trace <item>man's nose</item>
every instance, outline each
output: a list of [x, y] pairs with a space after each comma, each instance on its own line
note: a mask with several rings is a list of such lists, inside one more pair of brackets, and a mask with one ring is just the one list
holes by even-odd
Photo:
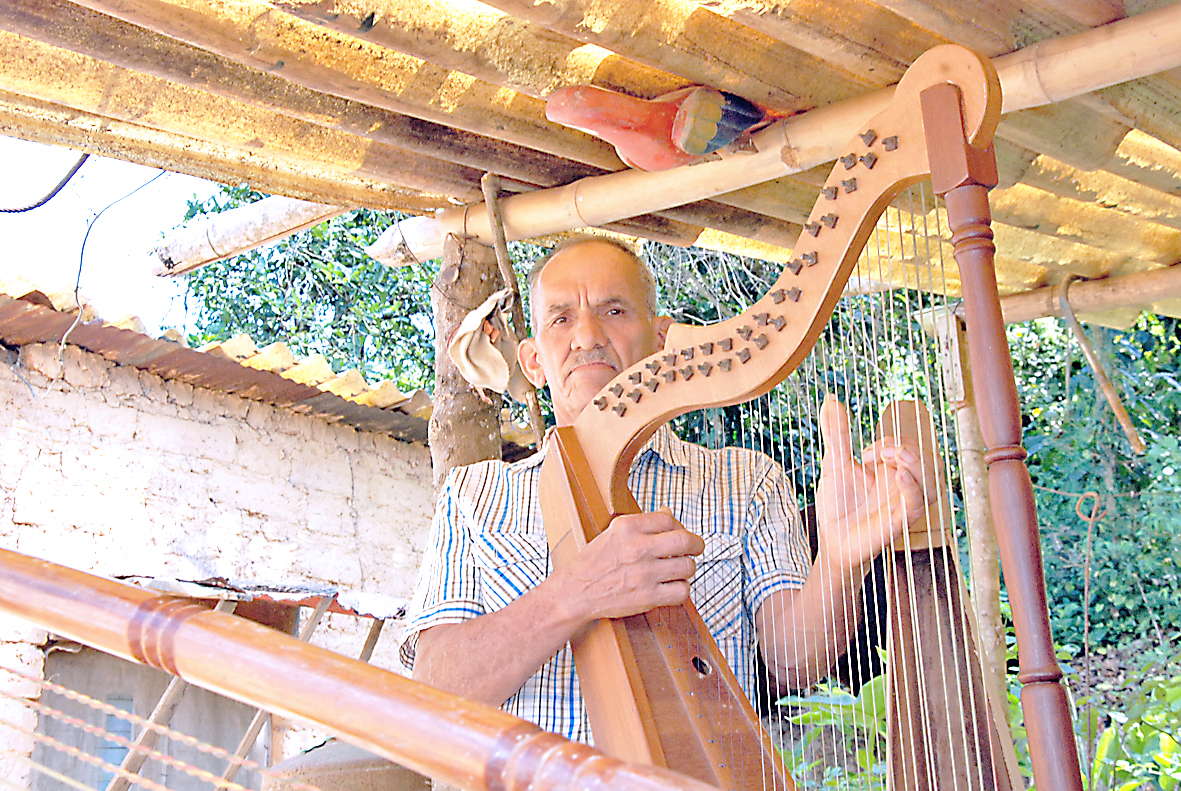
[[596, 348], [606, 345], [606, 338], [601, 321], [594, 314], [588, 315], [579, 315], [575, 320], [573, 339], [573, 345], [577, 348], [589, 349]]

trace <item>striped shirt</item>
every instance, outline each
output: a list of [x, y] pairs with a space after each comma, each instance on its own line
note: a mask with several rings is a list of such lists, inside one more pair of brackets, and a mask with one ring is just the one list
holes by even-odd
[[[810, 565], [807, 541], [783, 470], [765, 455], [744, 449], [709, 450], [678, 440], [667, 426], [661, 428], [637, 456], [629, 475], [629, 486], [643, 512], [668, 505], [685, 528], [703, 537], [706, 546], [691, 584], [691, 598], [749, 697], [755, 690], [753, 615], [765, 598], [776, 590], [802, 586]], [[433, 626], [461, 622], [504, 607], [545, 578], [552, 569], [537, 495], [543, 452], [516, 463], [483, 462], [450, 470], [440, 495], [400, 649], [401, 662], [412, 669], [418, 633]], [[569, 644], [533, 675], [503, 709], [571, 740], [592, 742]]]

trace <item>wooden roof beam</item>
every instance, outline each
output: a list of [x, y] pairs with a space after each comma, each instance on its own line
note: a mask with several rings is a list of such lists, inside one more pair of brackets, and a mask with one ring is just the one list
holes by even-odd
[[114, 18], [62, 0], [9, 0], [0, 6], [0, 29], [138, 72], [294, 118], [417, 153], [540, 186], [552, 186], [604, 171], [509, 143], [318, 92]]
[[688, 79], [625, 58], [599, 46], [586, 44], [523, 19], [518, 19], [474, 0], [277, 0], [273, 5], [300, 18], [440, 66], [541, 99], [559, 88], [576, 85], [591, 85], [650, 98], [692, 84]]
[[931, 47], [952, 42], [945, 37], [922, 28], [872, 0], [698, 0], [703, 7], [836, 66], [868, 82], [881, 86], [895, 83], [918, 56]]
[[[1154, 309], [1155, 304], [1181, 299], [1181, 265], [1118, 277], [1073, 283], [1069, 290], [1070, 305], [1077, 313], [1091, 313], [1126, 308]], [[1045, 287], [1036, 290], [1004, 297], [1001, 302], [1005, 323], [1017, 323], [1044, 317], [1061, 316], [1057, 288]]]
[[778, 111], [793, 113], [855, 96], [881, 84], [868, 81], [685, 0], [651, 0], [641, 3], [623, 0], [485, 0], [493, 7], [581, 42], [596, 45], [653, 68], [666, 70], [689, 81], [728, 91]]
[[454, 196], [463, 200], [476, 200], [482, 195], [478, 187], [480, 172], [445, 161], [410, 155], [403, 151], [334, 130], [304, 122], [72, 53], [0, 30], [0, 83], [12, 93], [183, 136], [221, 142], [232, 149], [266, 151], [272, 159], [305, 168], [313, 158], [321, 169], [394, 183], [420, 191]]
[[310, 89], [478, 134], [483, 134], [606, 170], [618, 170], [622, 165], [609, 144], [589, 135], [545, 120], [544, 103], [536, 99], [325, 28], [294, 17], [259, 0], [78, 0], [78, 4], [217, 54], [248, 67], [265, 71]]
[[[560, 188], [507, 199], [504, 203], [505, 222], [515, 239], [604, 222], [616, 212], [631, 213], [656, 210], [798, 172], [835, 158], [860, 125], [883, 107], [891, 95], [888, 89], [779, 122], [754, 137], [758, 153], [654, 173], [630, 171], [585, 179]], [[1123, 80], [1141, 77], [1149, 69], [1181, 68], [1181, 3], [1064, 39], [1043, 42], [1026, 51], [996, 59], [1006, 108], [1011, 112], [1069, 98], [1072, 92], [1083, 93]], [[468, 233], [486, 239], [490, 232], [485, 222], [468, 223], [454, 212], [445, 212], [433, 219], [402, 230], [421, 255], [433, 256], [446, 235], [462, 224]], [[1098, 63], [1097, 52], [1109, 53], [1113, 45], [1128, 56]], [[635, 196], [630, 206], [623, 206], [619, 195]]]
[[265, 151], [234, 149], [216, 141], [199, 140], [89, 113], [0, 91], [0, 133], [38, 143], [61, 146], [224, 183], [246, 183], [261, 191], [313, 201], [323, 201], [349, 206], [365, 205], [379, 209], [401, 209], [415, 213], [426, 213], [438, 206], [443, 196], [419, 193], [394, 185], [381, 183], [355, 175], [327, 173], [312, 163], [299, 167], [275, 160]]

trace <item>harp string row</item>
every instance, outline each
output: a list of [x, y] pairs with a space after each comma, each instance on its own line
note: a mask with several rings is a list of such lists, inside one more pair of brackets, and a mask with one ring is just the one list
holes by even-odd
[[[932, 342], [918, 328], [917, 313], [940, 307], [938, 296], [959, 284], [947, 272], [945, 223], [925, 183], [904, 193], [884, 215], [865, 250], [857, 270], [863, 282], [905, 283], [909, 289], [856, 295], [844, 301], [814, 351], [796, 373], [769, 395], [732, 409], [742, 417], [733, 443], [761, 451], [780, 462], [801, 493], [816, 483], [824, 447], [815, 428], [825, 393], [832, 392], [854, 408], [854, 446], [864, 449], [875, 440], [873, 425], [891, 400], [916, 398], [932, 405], [934, 447], [922, 447], [941, 463], [923, 474], [940, 478], [945, 493], [958, 487], [958, 468], [953, 455], [956, 441], [945, 371]], [[916, 701], [915, 719], [924, 738], [906, 740], [892, 784], [918, 788], [941, 775], [940, 764], [950, 760], [958, 763], [948, 789], [994, 788], [987, 765], [987, 725], [968, 722], [973, 713], [989, 707], [976, 698], [982, 691], [963, 674], [980, 657], [962, 653], [972, 628], [965, 610], [941, 613], [933, 622], [934, 638], [920, 643], [921, 635], [911, 632], [909, 645], [895, 645], [891, 649], [916, 658], [928, 642], [938, 654], [935, 676], [922, 665], [898, 679], [900, 700]], [[857, 775], [858, 761], [869, 764], [883, 746], [870, 744], [882, 726], [871, 718], [891, 705], [881, 684], [867, 684], [861, 706], [850, 706], [852, 728], [828, 727], [813, 739], [823, 756], [845, 756], [836, 772], [838, 788], [864, 787]], [[876, 563], [865, 577], [863, 599], [896, 575], [900, 584], [891, 586], [890, 607], [916, 613], [925, 599], [952, 600], [954, 564], [945, 575], [931, 574], [922, 581], [913, 554], [899, 554], [900, 571], [887, 571], [888, 563]], [[937, 503], [923, 535], [904, 535], [885, 548], [884, 559], [914, 544], [937, 547], [945, 536], [949, 542], [946, 550], [929, 549], [933, 563], [960, 550], [954, 524], [944, 524], [942, 503]], [[824, 626], [825, 649], [831, 657], [858, 640], [851, 631], [833, 635], [831, 623]], [[700, 422], [722, 424], [712, 435], [717, 440], [728, 433], [726, 410], [708, 410]], [[872, 643], [883, 646], [890, 637], [875, 620], [862, 628]], [[936, 745], [961, 745], [956, 755], [938, 755]], [[962, 709], [962, 716], [934, 718], [936, 712]], [[773, 691], [777, 682], [767, 670], [761, 683]], [[788, 766], [798, 781], [806, 780], [801, 767]], [[775, 436], [793, 439], [778, 448], [770, 440]], [[737, 276], [727, 266], [720, 276], [724, 282]], [[941, 587], [938, 591], [920, 591], [922, 584]], [[859, 671], [850, 659], [851, 674]]]

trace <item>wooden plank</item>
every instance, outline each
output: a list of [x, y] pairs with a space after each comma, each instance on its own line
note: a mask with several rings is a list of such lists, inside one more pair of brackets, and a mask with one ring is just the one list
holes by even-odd
[[481, 80], [542, 99], [559, 88], [576, 85], [592, 85], [650, 99], [691, 84], [686, 78], [627, 59], [600, 47], [587, 47], [581, 42], [524, 19], [517, 19], [479, 3], [456, 0], [372, 0], [363, 4], [346, 0], [281, 0], [274, 5], [305, 20]]
[[626, 0], [563, 0], [557, 3], [540, 0], [493, 0], [489, 4], [501, 10], [587, 44], [595, 44], [644, 64], [669, 71], [689, 81], [732, 92], [777, 111], [792, 113], [859, 95], [874, 84], [708, 10], [670, 0], [637, 3]]
[[208, 141], [170, 133], [0, 91], [0, 133], [43, 144], [60, 146], [230, 184], [246, 183], [261, 191], [314, 201], [324, 200], [342, 205], [404, 210], [413, 213], [426, 213], [438, 206], [443, 196], [426, 194], [351, 174], [327, 173], [315, 162], [297, 164], [275, 160], [265, 151], [232, 149], [220, 141]]
[[546, 121], [541, 101], [349, 36], [344, 36], [285, 13], [260, 0], [228, 0], [217, 5], [198, 0], [81, 0], [79, 4], [222, 56], [246, 66], [271, 73], [310, 89], [479, 134], [488, 134], [508, 141], [613, 171], [621, 166], [612, 147], [595, 137]]
[[706, 0], [702, 0], [701, 6], [827, 62], [876, 85], [887, 85], [896, 82], [908, 66], [923, 52], [936, 45], [950, 43], [950, 39], [925, 29], [870, 0]]
[[128, 23], [61, 0], [13, 0], [0, 7], [0, 27], [5, 30], [108, 63], [307, 122], [485, 172], [490, 171], [530, 184], [550, 187], [603, 171], [530, 149], [316, 91]]

